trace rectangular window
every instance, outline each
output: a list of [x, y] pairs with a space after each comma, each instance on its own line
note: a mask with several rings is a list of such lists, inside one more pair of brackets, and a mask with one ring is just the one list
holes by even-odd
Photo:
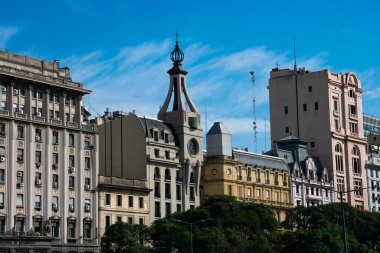
[[38, 172], [35, 172], [35, 184], [37, 185], [41, 185], [42, 181], [41, 183], [42, 173]]
[[7, 108], [6, 101], [1, 101], [1, 105], [0, 106], [2, 110], [7, 110]]
[[35, 208], [41, 208], [41, 195], [35, 195]]
[[91, 200], [89, 199], [85, 199], [85, 212], [89, 212], [91, 207]]
[[170, 215], [171, 213], [171, 204], [169, 203], [165, 203], [166, 216]]
[[156, 158], [159, 158], [160, 153], [159, 150], [160, 149], [154, 149], [154, 154]]
[[74, 146], [74, 134], [69, 134], [69, 146]]
[[355, 105], [349, 105], [349, 111], [350, 115], [356, 115], [357, 114], [356, 107]]
[[91, 223], [89, 222], [84, 222], [83, 225], [83, 233], [84, 239], [91, 239]]
[[193, 186], [191, 186], [190, 189], [190, 201], [195, 201], [195, 191]]
[[128, 223], [132, 225], [133, 223], [133, 217], [128, 217]]
[[312, 92], [312, 86], [308, 86], [308, 92]]
[[52, 161], [53, 165], [57, 165], [59, 162], [59, 158], [58, 153], [53, 153], [52, 156]]
[[24, 139], [24, 127], [22, 126], [18, 126], [17, 129], [17, 139]]
[[52, 187], [57, 188], [58, 186], [58, 174], [53, 174], [52, 177]]
[[24, 150], [22, 149], [17, 149], [17, 161], [19, 162], [23, 162], [24, 160]]
[[358, 127], [357, 123], [351, 122], [349, 124], [350, 128], [350, 132], [353, 134], [357, 134], [358, 132]]
[[58, 202], [59, 204], [58, 200], [58, 197], [57, 196], [53, 196], [52, 199], [52, 208], [57, 210], [59, 207]]
[[59, 222], [55, 221], [56, 222], [52, 222], [51, 225], [51, 231], [52, 237], [57, 238], [59, 237]]
[[4, 182], [5, 178], [5, 173], [4, 169], [0, 169], [0, 182]]
[[176, 185], [176, 198], [177, 200], [181, 200], [181, 194], [182, 196], [181, 191], [181, 185]]
[[23, 207], [23, 194], [17, 194], [16, 203], [16, 207]]
[[91, 161], [89, 157], [85, 157], [85, 169], [90, 169], [91, 167]]
[[338, 100], [334, 99], [333, 103], [334, 109], [334, 111], [339, 111], [338, 108]]
[[154, 191], [155, 197], [160, 197], [160, 183], [159, 182], [155, 182], [154, 185]]
[[91, 148], [91, 141], [90, 137], [86, 137], [84, 141], [84, 147], [87, 149]]
[[143, 197], [139, 197], [139, 208], [142, 209], [144, 208], [144, 201]]
[[170, 158], [170, 151], [165, 151], [165, 157], [168, 161]]
[[337, 188], [338, 192], [344, 191], [344, 179], [342, 178], [338, 178], [337, 181]]
[[37, 128], [35, 130], [35, 140], [38, 142], [42, 140], [42, 133], [41, 129]]
[[4, 204], [4, 193], [2, 192], [0, 192], [0, 206], [2, 206], [3, 208]]
[[69, 176], [69, 188], [70, 188], [74, 189], [75, 187], [75, 177], [73, 176]]
[[315, 110], [318, 110], [319, 104], [318, 106], [318, 102], [315, 102], [314, 105]]
[[22, 185], [23, 183], [23, 171], [17, 171], [17, 175], [16, 180], [18, 186]]
[[54, 144], [58, 144], [59, 142], [59, 133], [57, 131], [53, 131], [52, 136], [52, 143]]
[[336, 131], [340, 130], [339, 124], [339, 120], [338, 119], [334, 119], [335, 130], [338, 130]]
[[134, 204], [134, 200], [133, 196], [129, 196], [128, 201], [128, 206], [131, 208], [133, 208]]
[[139, 224], [142, 225], [144, 224], [144, 219], [143, 218], [139, 218]]
[[122, 206], [122, 195], [117, 195], [117, 204], [118, 206]]
[[72, 155], [70, 155], [69, 158], [69, 167], [75, 167], [75, 157]]
[[111, 203], [111, 195], [110, 194], [106, 194], [105, 198], [106, 196], [105, 205], [109, 206]]
[[288, 106], [285, 106], [284, 109], [285, 114], [288, 114]]
[[41, 151], [35, 151], [35, 162], [37, 163], [41, 163], [42, 162]]
[[156, 218], [160, 218], [161, 217], [160, 206], [160, 202], [155, 202], [155, 216]]
[[171, 191], [170, 184], [169, 183], [165, 183], [165, 198], [166, 198], [170, 199], [171, 197]]
[[303, 111], [307, 111], [307, 104], [303, 104]]
[[354, 180], [354, 195], [358, 197], [361, 197], [363, 195], [362, 190], [362, 182], [357, 180]]
[[91, 184], [90, 178], [86, 177], [85, 180], [85, 189], [86, 191], [90, 190]]
[[109, 216], [105, 216], [105, 225], [107, 229], [111, 224], [111, 217]]
[[121, 216], [117, 216], [117, 222], [122, 222], [122, 217]]
[[285, 129], [285, 133], [289, 133], [289, 127], [286, 127]]
[[75, 200], [73, 197], [70, 197], [69, 200], [69, 210], [74, 210], [74, 206]]
[[177, 204], [177, 212], [180, 212], [181, 210], [181, 204]]

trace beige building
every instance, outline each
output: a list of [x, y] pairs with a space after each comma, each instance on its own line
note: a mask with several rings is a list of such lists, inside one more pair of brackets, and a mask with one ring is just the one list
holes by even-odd
[[262, 203], [270, 206], [276, 215], [277, 219], [281, 221], [285, 220], [286, 210], [292, 206], [291, 183], [290, 171], [284, 159], [271, 156], [251, 153], [247, 151], [232, 149], [231, 136], [228, 131], [221, 123], [216, 122], [207, 134], [207, 152], [202, 170], [201, 185], [201, 200], [204, 201], [210, 196], [220, 194], [235, 196], [238, 200], [246, 202]]
[[38, 60], [6, 52], [0, 51], [0, 171], [0, 248], [7, 252], [13, 252], [17, 246], [17, 252], [61, 252], [97, 252], [97, 194], [94, 190], [97, 184], [98, 136], [96, 128], [88, 122], [89, 114], [82, 105], [82, 96], [91, 93], [80, 83], [72, 81], [68, 68], [60, 68], [58, 61], [51, 62]]
[[[100, 144], [100, 176], [130, 180], [137, 180], [145, 185], [143, 189], [134, 187], [133, 191], [136, 197], [144, 199], [144, 208], [139, 211], [149, 210], [149, 218], [140, 213], [131, 220], [135, 223], [140, 222], [140, 217], [144, 218], [144, 224], [148, 225], [155, 220], [177, 211], [182, 211], [199, 206], [199, 183], [200, 171], [203, 160], [202, 147], [202, 132], [199, 113], [189, 96], [186, 86], [186, 70], [182, 69], [183, 52], [179, 49], [178, 42], [171, 55], [173, 66], [168, 72], [170, 76], [169, 89], [167, 97], [158, 114], [158, 120], [145, 117], [139, 117], [133, 113], [126, 114], [121, 112], [106, 113], [99, 124]], [[106, 225], [105, 216], [109, 216], [106, 211], [103, 194], [109, 194], [100, 190], [101, 226]], [[116, 221], [115, 216], [119, 210], [114, 209], [115, 213], [111, 219], [111, 223]], [[112, 191], [116, 194], [122, 194], [116, 186]], [[126, 210], [126, 216], [131, 216], [135, 214], [127, 214], [130, 210]]]
[[[363, 133], [362, 92], [361, 84], [355, 74], [351, 73], [343, 74], [331, 72], [327, 70], [312, 72], [301, 69], [296, 71], [287, 69], [273, 69], [270, 74], [269, 87], [270, 102], [271, 134], [272, 145], [276, 145], [275, 141], [284, 138], [292, 132], [297, 136], [309, 142], [308, 153], [313, 156], [318, 156], [323, 164], [327, 169], [336, 191], [344, 191], [358, 189], [367, 187], [365, 168], [366, 143]], [[367, 191], [344, 193], [344, 200], [357, 208], [368, 210], [368, 200]], [[334, 199], [339, 202], [339, 193]]]

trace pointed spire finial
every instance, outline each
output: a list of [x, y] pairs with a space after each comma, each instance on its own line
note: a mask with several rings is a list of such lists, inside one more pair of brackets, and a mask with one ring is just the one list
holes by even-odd
[[170, 57], [173, 62], [173, 65], [178, 65], [180, 66], [184, 58], [184, 54], [179, 47], [178, 41], [178, 37], [179, 35], [176, 29], [176, 44], [174, 49], [171, 53]]

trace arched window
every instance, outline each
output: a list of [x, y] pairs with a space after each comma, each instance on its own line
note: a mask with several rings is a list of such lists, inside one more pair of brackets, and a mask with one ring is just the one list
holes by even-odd
[[160, 177], [160, 169], [157, 167], [155, 167], [154, 172], [154, 176], [156, 177]]
[[166, 180], [170, 180], [171, 179], [170, 170], [169, 169], [165, 169], [165, 178]]
[[348, 94], [350, 98], [355, 98], [355, 93], [353, 89], [350, 89]]
[[343, 160], [342, 147], [340, 143], [337, 143], [335, 146], [335, 161], [336, 171], [339, 173], [343, 173]]
[[359, 147], [354, 146], [352, 150], [352, 166], [354, 174], [359, 175], [361, 174], [360, 157], [360, 152], [358, 148]]

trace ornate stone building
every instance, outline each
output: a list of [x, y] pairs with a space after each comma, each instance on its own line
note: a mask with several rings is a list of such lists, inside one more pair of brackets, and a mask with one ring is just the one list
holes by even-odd
[[[131, 216], [136, 215], [134, 222], [144, 217], [144, 223], [148, 225], [156, 219], [177, 211], [182, 211], [199, 206], [199, 189], [200, 171], [203, 160], [203, 143], [200, 114], [191, 100], [187, 90], [186, 76], [187, 72], [182, 66], [184, 55], [177, 43], [171, 55], [173, 66], [168, 72], [170, 76], [168, 94], [158, 114], [158, 120], [144, 117], [139, 117], [133, 113], [127, 115], [120, 112], [113, 113], [111, 117], [105, 115], [105, 120], [99, 124], [100, 142], [100, 175], [109, 178], [132, 180], [138, 180], [142, 187], [135, 187], [129, 191], [130, 197], [134, 194], [144, 199], [144, 207], [139, 212], [149, 210], [149, 216], [135, 213], [124, 214]], [[100, 204], [100, 223], [102, 227], [105, 222], [106, 216], [110, 216], [109, 209], [105, 205], [105, 200], [101, 199]], [[108, 190], [116, 192], [120, 190], [109, 185]], [[117, 220], [115, 214], [110, 218], [112, 223]], [[108, 194], [101, 190], [100, 195]]]
[[17, 247], [17, 252], [92, 252], [98, 252], [97, 223], [97, 194], [96, 190], [98, 170], [98, 136], [96, 127], [88, 122], [89, 114], [82, 105], [82, 96], [91, 93], [80, 83], [72, 81], [68, 68], [60, 68], [58, 61], [51, 62], [38, 60], [6, 52], [0, 51], [0, 171], [0, 252], [13, 252]]
[[[272, 149], [274, 149], [277, 140], [284, 138], [292, 132], [301, 139], [308, 141], [308, 153], [319, 158], [321, 162], [326, 168], [334, 186], [335, 191], [350, 191], [343, 195], [344, 201], [360, 209], [368, 210], [368, 192], [359, 190], [367, 187], [367, 177], [365, 171], [366, 143], [363, 132], [362, 91], [361, 83], [354, 73], [340, 74], [325, 70], [313, 72], [305, 71], [305, 69], [273, 69], [270, 74], [269, 87], [271, 131]], [[337, 193], [333, 200], [339, 201], [340, 197]]]
[[276, 214], [277, 219], [281, 221], [285, 219], [286, 210], [292, 206], [291, 181], [289, 169], [284, 159], [268, 155], [256, 154], [241, 150], [232, 149], [231, 135], [221, 122], [216, 122], [212, 127], [207, 134], [207, 152], [202, 170], [201, 185], [201, 200], [203, 201], [210, 196], [220, 194], [235, 196], [238, 200], [246, 202], [262, 203], [270, 206]]
[[276, 149], [269, 152], [269, 154], [283, 158], [287, 163], [291, 171], [293, 204], [295, 206], [316, 206], [326, 204], [333, 202], [334, 192], [332, 183], [328, 176], [327, 170], [321, 163], [318, 157], [313, 157], [308, 154], [307, 147], [308, 142], [291, 135], [276, 142]]

